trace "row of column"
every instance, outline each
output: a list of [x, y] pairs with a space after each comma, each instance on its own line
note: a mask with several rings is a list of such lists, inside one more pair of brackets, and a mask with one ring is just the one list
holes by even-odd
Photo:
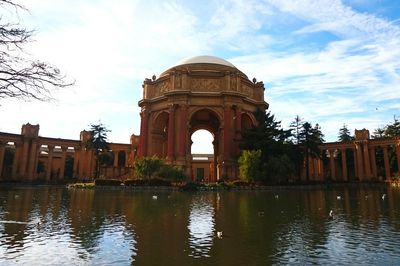
[[[378, 176], [377, 170], [376, 155], [376, 146], [368, 146], [368, 141], [359, 141], [355, 143], [355, 147], [351, 149], [354, 155], [354, 163], [355, 175], [361, 181], [374, 177]], [[328, 149], [329, 159], [329, 166], [331, 178], [334, 180], [338, 180], [338, 173], [336, 172], [335, 161], [335, 154], [338, 149]], [[341, 156], [341, 170], [342, 170], [341, 174], [343, 181], [348, 181], [348, 172], [346, 148], [340, 148]], [[385, 178], [390, 178], [391, 175], [388, 149], [388, 145], [382, 145], [383, 154], [385, 174]], [[400, 169], [400, 144], [395, 145], [397, 159], [398, 169]], [[312, 162], [309, 166], [311, 170], [317, 162]], [[318, 163], [320, 166], [322, 162], [321, 159], [312, 159], [319, 162]], [[315, 177], [316, 177], [315, 173], [320, 173], [321, 169], [319, 172], [313, 171]]]
[[[41, 145], [37, 142], [33, 141], [30, 144], [28, 141], [23, 144], [16, 142], [14, 143], [15, 149], [11, 177], [14, 181], [19, 178], [28, 179], [37, 179], [37, 167], [39, 160], [41, 150], [40, 149]], [[92, 176], [94, 168], [93, 157], [93, 152], [81, 147], [74, 147], [74, 156], [73, 173], [74, 177]], [[45, 163], [45, 176], [46, 180], [50, 180], [53, 168], [54, 151], [55, 145], [48, 145], [48, 152], [47, 159]], [[61, 150], [60, 159], [59, 175], [58, 178], [63, 179], [64, 177], [66, 158], [68, 146], [60, 146]], [[0, 142], [0, 179], [3, 178], [3, 172], [6, 144], [5, 142]], [[113, 167], [119, 167], [119, 151], [114, 151], [114, 158]], [[125, 151], [125, 161], [124, 168], [129, 166], [128, 152]]]

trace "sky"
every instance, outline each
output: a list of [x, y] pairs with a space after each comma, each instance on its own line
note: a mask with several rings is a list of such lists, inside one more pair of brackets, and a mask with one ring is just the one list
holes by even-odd
[[[392, 122], [394, 116], [400, 117], [400, 2], [384, 0], [231, 0], [192, 1], [188, 0], [165, 1], [147, 0], [19, 0], [30, 12], [18, 11], [16, 21], [27, 28], [35, 30], [34, 41], [24, 47], [29, 56], [54, 64], [70, 79], [75, 80], [74, 87], [54, 91], [52, 96], [57, 100], [50, 102], [24, 101], [12, 99], [0, 100], [0, 131], [20, 134], [23, 123], [40, 124], [40, 136], [78, 139], [80, 130], [89, 129], [89, 124], [100, 122], [110, 128], [109, 138], [111, 142], [129, 143], [130, 135], [140, 133], [140, 120], [138, 102], [142, 97], [142, 84], [144, 79], [161, 73], [182, 59], [200, 55], [210, 55], [223, 58], [231, 62], [251, 79], [254, 77], [265, 84], [265, 99], [272, 114], [287, 128], [296, 115], [313, 124], [319, 123], [327, 141], [336, 141], [339, 129], [345, 122], [350, 130], [366, 128], [371, 131]], [[2, 9], [3, 17], [11, 17], [16, 12]]]

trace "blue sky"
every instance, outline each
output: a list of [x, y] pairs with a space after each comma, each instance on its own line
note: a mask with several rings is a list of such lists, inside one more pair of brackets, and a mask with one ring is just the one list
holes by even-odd
[[283, 0], [189, 1], [121, 0], [117, 1], [97, 0], [24, 0], [24, 4], [30, 12], [19, 12], [20, 23], [36, 30], [35, 40], [26, 47], [31, 56], [53, 63], [76, 82], [75, 87], [54, 92], [55, 102], [47, 103], [9, 100], [1, 102], [0, 131], [19, 133], [22, 123], [40, 124], [40, 135], [45, 136], [78, 139], [80, 130], [87, 129], [89, 124], [100, 120], [112, 130], [109, 136], [111, 141], [128, 143], [130, 134], [139, 134], [140, 124], [138, 102], [142, 95], [141, 85], [144, 79], [159, 74], [183, 58], [201, 55], [212, 55], [221, 57], [231, 62], [251, 79], [255, 77], [265, 83], [265, 99], [270, 105], [271, 111], [286, 128], [296, 115], [313, 124], [319, 123], [327, 141], [335, 141], [340, 127], [346, 122], [350, 130], [367, 128], [371, 131], [392, 121], [394, 115], [400, 116], [400, 5], [399, 1], [367, 0], [340, 1], [336, 0]]

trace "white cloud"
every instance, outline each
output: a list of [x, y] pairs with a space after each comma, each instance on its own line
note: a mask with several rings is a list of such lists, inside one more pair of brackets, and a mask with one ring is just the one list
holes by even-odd
[[[364, 127], [377, 125], [381, 121], [390, 120], [397, 105], [387, 106], [386, 101], [398, 101], [398, 85], [400, 81], [400, 31], [397, 24], [371, 14], [359, 13], [337, 0], [247, 1], [241, 0], [231, 1], [219, 0], [211, 1], [207, 4], [180, 0], [165, 2], [151, 0], [145, 1], [122, 0], [117, 3], [104, 0], [91, 1], [65, 0], [24, 0], [24, 4], [30, 9], [30, 14], [22, 14], [23, 22], [37, 29], [36, 41], [29, 46], [29, 52], [34, 56], [55, 64], [76, 81], [76, 87], [55, 93], [58, 101], [54, 103], [29, 103], [10, 101], [1, 104], [2, 112], [9, 115], [0, 117], [1, 131], [19, 132], [22, 122], [41, 123], [41, 135], [71, 138], [77, 138], [80, 130], [87, 128], [88, 124], [100, 120], [111, 128], [110, 140], [118, 142], [129, 142], [130, 133], [139, 133], [139, 109], [136, 102], [142, 97], [141, 84], [143, 79], [162, 72], [181, 58], [203, 54], [213, 54], [230, 60], [251, 78], [255, 76], [266, 83], [266, 98], [277, 118], [288, 122], [297, 114], [313, 122], [320, 122], [332, 136], [345, 121], [350, 127], [350, 121], [359, 127], [365, 121]], [[322, 41], [312, 39], [322, 33], [334, 34], [336, 38]], [[370, 113], [375, 106], [381, 110], [380, 114]], [[307, 44], [307, 40], [320, 44], [315, 47]], [[369, 120], [363, 120], [367, 116], [374, 116]]]

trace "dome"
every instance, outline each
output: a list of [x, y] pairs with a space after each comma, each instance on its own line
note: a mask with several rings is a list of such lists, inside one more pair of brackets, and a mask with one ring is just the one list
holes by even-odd
[[[234, 69], [236, 71], [238, 70], [233, 64], [224, 59], [218, 57], [205, 55], [201, 55], [203, 56], [197, 56], [183, 59], [172, 66], [165, 71], [161, 73], [160, 77], [167, 75], [170, 70], [175, 69], [189, 69], [186, 67], [190, 66], [189, 68], [192, 70], [214, 70], [212, 71], [224, 69], [226, 70], [230, 69], [230, 70]], [[245, 76], [242, 72], [238, 71], [241, 73]]]
[[222, 65], [234, 68], [236, 68], [233, 64], [224, 59], [218, 57], [212, 56], [203, 55], [201, 56], [197, 56], [189, 58], [186, 58], [180, 61], [176, 64], [174, 66], [184, 65], [191, 64], [205, 63], [208, 64], [215, 64]]

